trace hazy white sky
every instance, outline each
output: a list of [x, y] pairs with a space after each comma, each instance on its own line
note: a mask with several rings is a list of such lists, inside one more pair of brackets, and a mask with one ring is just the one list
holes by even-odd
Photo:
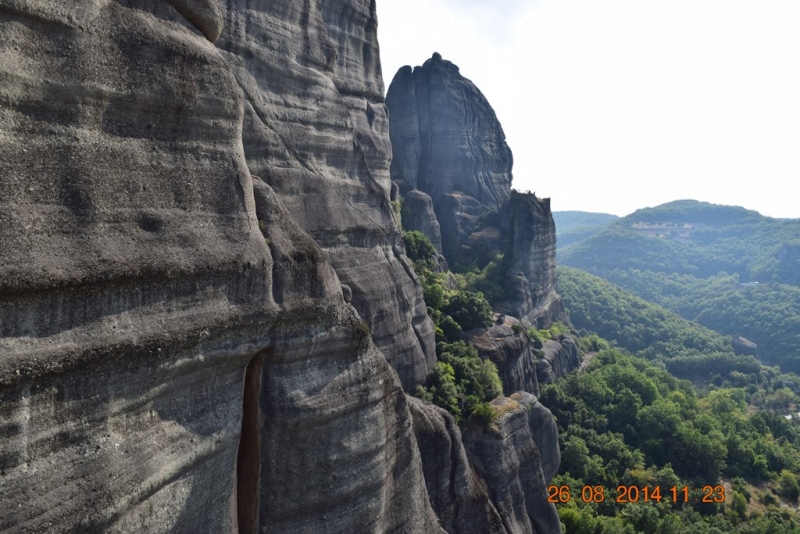
[[460, 67], [462, 74], [473, 81], [487, 97], [502, 124], [514, 156], [514, 187], [552, 198], [552, 209], [596, 211], [624, 215], [639, 208], [685, 198], [746, 207], [774, 217], [800, 217], [800, 0], [377, 0], [381, 52], [386, 86], [401, 65], [421, 65], [435, 50]]

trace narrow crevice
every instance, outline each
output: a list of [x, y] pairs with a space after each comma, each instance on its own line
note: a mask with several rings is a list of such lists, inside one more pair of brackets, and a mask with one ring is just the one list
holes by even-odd
[[260, 466], [260, 416], [259, 403], [262, 367], [262, 358], [260, 354], [254, 357], [246, 369], [243, 392], [243, 410], [242, 427], [237, 460], [237, 510], [239, 534], [253, 534], [257, 532], [258, 522]]

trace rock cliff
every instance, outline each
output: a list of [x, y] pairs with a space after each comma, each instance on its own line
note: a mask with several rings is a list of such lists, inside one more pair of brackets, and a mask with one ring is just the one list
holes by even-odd
[[519, 397], [522, 401], [500, 397], [491, 403], [499, 418], [491, 426], [471, 425], [464, 434], [464, 445], [470, 455], [475, 470], [486, 481], [491, 499], [501, 517], [505, 531], [509, 533], [533, 532], [542, 534], [561, 533], [561, 526], [555, 505], [547, 503], [547, 492], [540, 490], [546, 488], [548, 481], [543, 473], [540, 453], [530, 425], [528, 408], [524, 402], [532, 402], [531, 397]]
[[550, 208], [550, 199], [538, 199], [534, 194], [513, 191], [508, 202], [501, 210], [501, 226], [511, 243], [506, 249], [511, 256], [511, 266], [506, 289], [511, 298], [502, 307], [504, 311], [519, 318], [523, 324], [544, 328], [557, 321], [569, 324], [561, 299], [557, 292], [556, 255], [556, 243], [555, 226]]
[[493, 324], [488, 328], [466, 332], [466, 338], [477, 350], [481, 358], [491, 360], [496, 366], [503, 385], [503, 392], [527, 392], [539, 396], [539, 386], [537, 378], [537, 364], [532, 345], [521, 324], [517, 319], [507, 315], [495, 314]]
[[443, 236], [442, 249], [447, 260], [452, 262], [461, 244], [471, 233], [480, 213], [497, 208], [510, 196], [512, 155], [506, 143], [502, 128], [487, 100], [474, 84], [459, 73], [459, 68], [436, 53], [419, 68], [404, 67], [398, 71], [390, 85], [386, 98], [391, 117], [390, 132], [394, 154], [391, 167], [391, 178], [399, 185], [401, 194], [417, 189], [426, 193], [432, 198]]
[[[362, 73], [344, 68], [353, 51], [368, 52], [356, 39], [373, 7], [324, 4], [322, 11], [279, 3], [151, 0], [96, 2], [0, 2], [0, 328], [0, 529], [4, 532], [437, 532], [438, 522], [429, 503], [407, 401], [396, 374], [370, 339], [368, 326], [345, 300], [339, 278], [350, 281], [356, 305], [368, 295], [387, 300], [363, 311], [380, 339], [395, 332], [402, 348], [391, 354], [408, 383], [425, 372], [427, 322], [415, 280], [404, 259], [390, 211], [380, 208], [388, 182], [387, 136], [364, 132], [364, 123], [387, 129], [381, 104], [368, 101], [379, 87], [351, 96]], [[395, 305], [404, 323], [383, 322], [381, 309]], [[282, 194], [251, 176], [254, 168]], [[227, 53], [210, 43], [221, 33]], [[325, 216], [333, 220], [329, 234], [322, 229]], [[334, 15], [349, 12], [350, 27]], [[304, 232], [305, 228], [324, 244], [322, 249]], [[364, 283], [366, 270], [377, 280]]]
[[[221, 532], [396, 533], [558, 532], [556, 509], [541, 503], [559, 451], [548, 411], [525, 395], [495, 403], [500, 415], [496, 427], [461, 434], [448, 414], [404, 394], [423, 379], [435, 359], [433, 331], [416, 277], [405, 255], [391, 200], [389, 125], [383, 100], [374, 1], [324, 0], [303, 3], [232, 0], [78, 0], [67, 7], [56, 1], [0, 0], [0, 403], [0, 532]], [[485, 171], [475, 183], [428, 196], [435, 212], [438, 198], [453, 235], [468, 237], [479, 213], [504, 202], [510, 175], [487, 155], [508, 152], [498, 128], [484, 133], [471, 165]], [[477, 92], [466, 82], [457, 82], [464, 94]]]
[[397, 371], [405, 387], [410, 390], [424, 379], [435, 358], [433, 325], [428, 317], [419, 284], [403, 252], [402, 239], [390, 205], [389, 165], [391, 154], [378, 51], [375, 5], [367, 0], [330, 0], [306, 3], [295, 9], [291, 2], [255, 2], [231, 0], [226, 5], [224, 28], [217, 44], [230, 65], [245, 99], [242, 139], [247, 166], [274, 189], [297, 222], [325, 250], [341, 281], [352, 289], [352, 303], [369, 326], [375, 343]]

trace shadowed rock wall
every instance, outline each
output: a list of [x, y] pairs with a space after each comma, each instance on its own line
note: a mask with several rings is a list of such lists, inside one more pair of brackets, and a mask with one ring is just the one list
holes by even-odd
[[[428, 500], [406, 400], [395, 373], [371, 341], [368, 328], [343, 297], [341, 285], [324, 252], [290, 218], [302, 202], [288, 194], [288, 210], [269, 187], [252, 178], [246, 160], [242, 132], [263, 126], [229, 61], [213, 44], [221, 17], [243, 35], [247, 21], [262, 45], [248, 48], [247, 57], [274, 47], [286, 56], [257, 73], [286, 84], [257, 94], [257, 98], [312, 103], [335, 94], [331, 73], [338, 61], [321, 17], [310, 17], [299, 34], [285, 21], [306, 16], [292, 4], [275, 4], [246, 21], [232, 2], [139, 0], [62, 2], [0, 1], [0, 434], [0, 529], [4, 532], [256, 532], [435, 532], [438, 528]], [[296, 156], [311, 138], [318, 143], [298, 167], [340, 169], [328, 194], [353, 193], [353, 204], [381, 215], [380, 201], [366, 199], [369, 186], [351, 178], [351, 168], [369, 168], [337, 149], [353, 143], [350, 110], [326, 103], [342, 129], [317, 133], [302, 111], [285, 119], [296, 125], [269, 139]], [[414, 279], [406, 272], [389, 215], [381, 231], [348, 234], [340, 245], [344, 250], [354, 238], [404, 280], [394, 294], [412, 317]], [[291, 85], [325, 89], [296, 98]], [[301, 66], [292, 62], [289, 50], [308, 50]], [[312, 181], [296, 183], [303, 198], [317, 198], [302, 189]], [[269, 25], [270, 32], [257, 33], [257, 23]], [[425, 363], [419, 340], [413, 352]], [[377, 246], [371, 240], [376, 235], [389, 235]]]
[[510, 196], [512, 155], [506, 143], [502, 128], [487, 100], [474, 84], [459, 73], [458, 67], [435, 54], [420, 67], [402, 67], [390, 85], [386, 100], [392, 117], [390, 132], [394, 154], [390, 174], [403, 194], [415, 188], [431, 196], [442, 231], [442, 250], [448, 261], [453, 261], [462, 242], [471, 234], [480, 213], [497, 208]]
[[502, 306], [503, 311], [517, 317], [527, 326], [532, 325], [539, 329], [548, 327], [555, 321], [569, 324], [561, 298], [557, 292], [556, 253], [556, 234], [549, 199], [539, 199], [533, 194], [513, 191], [508, 202], [501, 210], [501, 225], [510, 242], [511, 263], [510, 275], [507, 280], [507, 292], [512, 298]]

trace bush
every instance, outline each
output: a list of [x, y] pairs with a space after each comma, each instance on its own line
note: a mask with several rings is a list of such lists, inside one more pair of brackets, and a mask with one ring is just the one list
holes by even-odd
[[428, 238], [421, 231], [411, 231], [403, 233], [403, 238], [406, 250], [406, 254], [415, 264], [419, 263], [423, 265], [430, 265], [435, 262], [437, 255], [436, 249]]
[[460, 324], [463, 330], [468, 330], [490, 326], [493, 318], [493, 312], [491, 307], [485, 297], [480, 293], [469, 291], [456, 291], [447, 301], [442, 310]]
[[488, 402], [502, 394], [502, 385], [495, 366], [491, 361], [481, 359], [475, 348], [461, 341], [451, 343], [437, 343], [437, 351], [439, 361], [429, 375], [426, 382], [426, 387], [417, 388], [416, 396], [428, 400], [449, 411], [461, 426], [474, 413], [485, 422], [492, 423], [493, 417], [489, 412], [493, 412]]

